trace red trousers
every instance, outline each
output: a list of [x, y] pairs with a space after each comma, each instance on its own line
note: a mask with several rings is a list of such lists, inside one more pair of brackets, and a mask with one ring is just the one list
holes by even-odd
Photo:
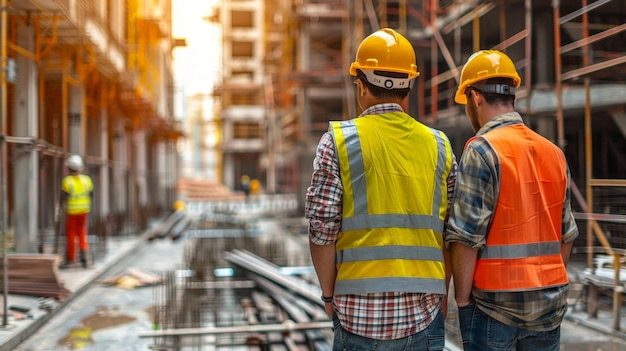
[[87, 213], [82, 214], [68, 214], [66, 217], [66, 258], [69, 263], [75, 261], [76, 255], [75, 241], [78, 236], [79, 246], [80, 250], [86, 252], [88, 248], [87, 237]]

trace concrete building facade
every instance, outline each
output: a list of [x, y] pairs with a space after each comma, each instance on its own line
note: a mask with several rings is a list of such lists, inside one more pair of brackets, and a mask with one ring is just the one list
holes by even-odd
[[62, 163], [68, 154], [80, 154], [86, 162], [86, 173], [92, 177], [95, 186], [93, 208], [89, 218], [89, 232], [103, 237], [126, 230], [138, 230], [145, 227], [148, 217], [170, 208], [174, 200], [178, 158], [175, 143], [181, 134], [172, 120], [172, 95], [173, 83], [171, 51], [176, 44], [171, 34], [171, 4], [169, 0], [76, 0], [16, 0], [2, 2], [0, 8], [2, 31], [2, 61], [1, 91], [2, 108], [1, 173], [3, 186], [1, 190], [2, 232], [14, 233], [14, 251], [33, 253], [59, 250], [49, 246], [55, 208], [58, 204], [61, 178], [68, 173]]

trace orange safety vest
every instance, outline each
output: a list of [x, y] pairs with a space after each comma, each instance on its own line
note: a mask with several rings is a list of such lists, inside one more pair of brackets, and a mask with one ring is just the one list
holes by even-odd
[[[495, 129], [481, 136], [489, 142], [497, 153], [500, 163], [500, 182], [498, 198], [485, 246], [479, 254], [474, 275], [474, 287], [487, 291], [524, 291], [568, 284], [568, 276], [561, 254], [562, 220], [562, 209], [566, 194], [567, 181], [566, 162], [562, 151], [551, 142], [521, 123]], [[468, 141], [467, 146], [475, 137]]]

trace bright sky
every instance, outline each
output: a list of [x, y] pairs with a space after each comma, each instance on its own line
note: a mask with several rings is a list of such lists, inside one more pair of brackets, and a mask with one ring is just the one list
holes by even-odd
[[210, 94], [219, 74], [218, 70], [221, 57], [221, 39], [218, 23], [211, 23], [202, 18], [213, 14], [213, 8], [219, 0], [178, 0], [172, 1], [173, 15], [173, 37], [178, 38], [185, 38], [188, 46], [174, 49], [174, 73], [176, 77], [176, 93], [190, 96], [201, 93]]
[[[174, 102], [175, 119], [193, 123], [197, 107], [189, 106], [188, 98], [200, 94], [207, 95], [212, 93], [214, 87], [221, 75], [221, 36], [219, 23], [208, 22], [204, 17], [208, 17], [214, 14], [214, 9], [220, 1], [216, 0], [172, 0], [172, 33], [174, 38], [185, 38], [188, 46], [177, 48], [173, 51], [175, 83]], [[215, 166], [216, 158], [213, 152], [205, 153], [199, 148], [199, 144], [216, 145], [216, 134], [208, 129], [206, 134], [198, 135], [198, 129], [188, 126], [194, 132], [187, 134], [187, 142], [182, 147], [182, 153], [185, 164], [182, 171], [185, 176], [191, 175], [211, 179], [220, 179], [216, 172], [219, 168]], [[212, 98], [208, 97], [203, 103], [203, 119], [212, 119]]]

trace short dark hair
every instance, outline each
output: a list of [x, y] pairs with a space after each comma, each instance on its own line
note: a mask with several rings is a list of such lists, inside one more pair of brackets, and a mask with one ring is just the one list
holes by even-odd
[[[489, 92], [485, 92], [481, 90], [479, 86], [470, 86], [465, 90], [468, 95], [470, 90], [475, 90], [481, 93], [484, 97], [487, 104], [492, 105], [508, 105], [514, 108], [515, 102], [515, 95], [507, 95]], [[507, 85], [514, 88], [515, 86], [512, 78], [495, 77], [497, 78], [490, 78], [479, 83], [489, 85]]]
[[[357, 69], [357, 79], [361, 80], [364, 85], [366, 85], [371, 94], [377, 98], [382, 99], [386, 98], [393, 99], [404, 99], [408, 94], [411, 88], [395, 89], [388, 89], [376, 86], [370, 83], [367, 79], [364, 73], [359, 69]], [[381, 71], [375, 70], [374, 73], [380, 76], [384, 76], [392, 78], [407, 78], [409, 74], [396, 72]]]

